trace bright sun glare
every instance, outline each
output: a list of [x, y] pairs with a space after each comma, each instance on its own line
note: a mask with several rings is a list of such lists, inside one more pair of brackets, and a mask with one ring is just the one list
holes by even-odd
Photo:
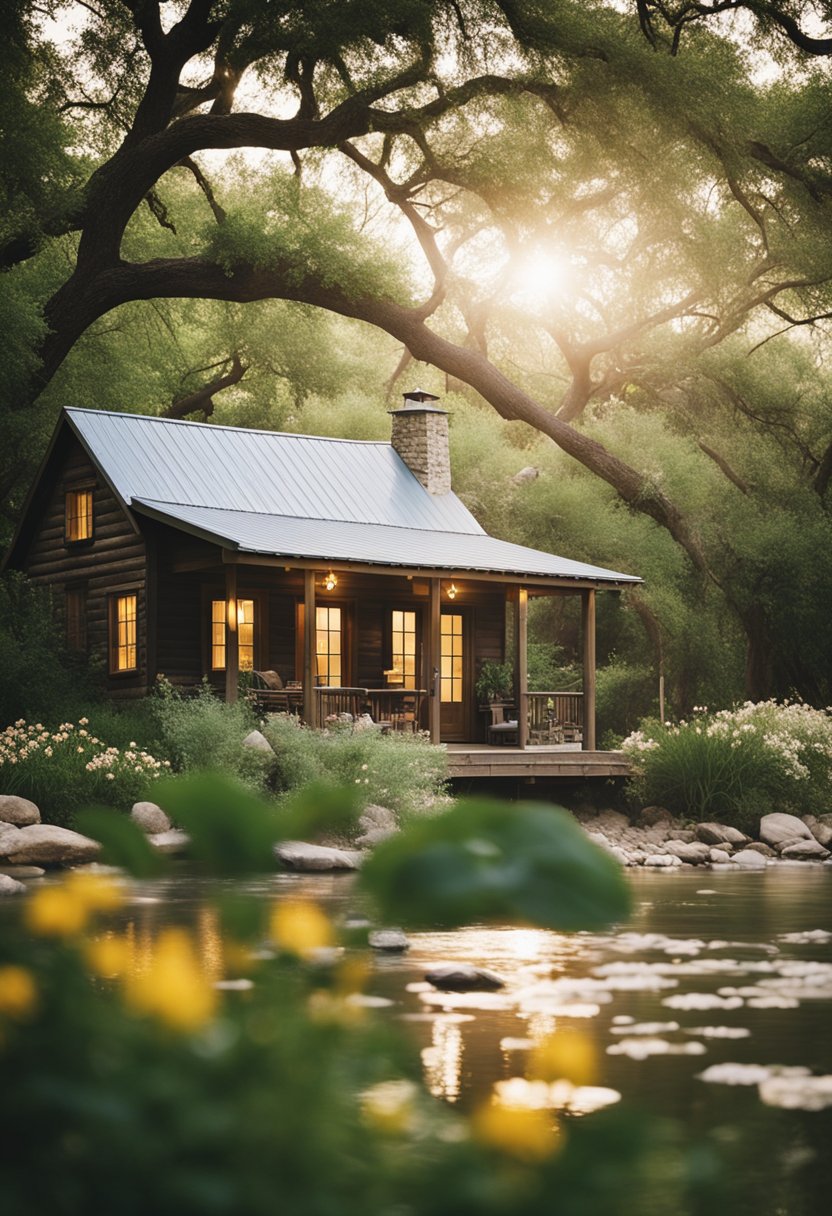
[[562, 254], [538, 249], [524, 255], [517, 263], [511, 275], [510, 282], [512, 296], [520, 302], [533, 306], [542, 306], [564, 295], [569, 290], [573, 274], [573, 268], [568, 258]]

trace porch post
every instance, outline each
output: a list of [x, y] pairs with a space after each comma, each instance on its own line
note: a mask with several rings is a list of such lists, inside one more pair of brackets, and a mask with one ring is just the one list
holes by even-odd
[[583, 735], [583, 750], [594, 751], [596, 747], [596, 627], [595, 589], [582, 591], [583, 688], [584, 710]]
[[439, 578], [430, 578], [429, 622], [427, 656], [429, 703], [429, 727], [431, 743], [439, 745], [441, 732], [441, 682], [439, 676], [441, 645], [441, 582]]
[[303, 663], [302, 679], [303, 683], [303, 715], [306, 726], [317, 727], [317, 700], [315, 688], [316, 603], [315, 571], [307, 568], [304, 572], [304, 618]]
[[225, 568], [226, 643], [225, 652], [226, 679], [225, 684], [225, 701], [230, 704], [238, 700], [239, 650], [237, 586], [237, 566], [229, 563]]
[[520, 749], [526, 749], [528, 741], [528, 590], [520, 587], [517, 593], [516, 615], [518, 706], [518, 742]]

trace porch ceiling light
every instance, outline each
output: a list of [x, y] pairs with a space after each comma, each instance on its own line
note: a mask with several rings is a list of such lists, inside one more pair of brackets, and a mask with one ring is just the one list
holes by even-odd
[[337, 585], [338, 579], [334, 572], [329, 571], [324, 578], [323, 585], [327, 591], [332, 591]]
[[453, 582], [449, 587], [447, 591], [448, 598], [451, 600], [455, 600], [457, 593], [457, 588]]

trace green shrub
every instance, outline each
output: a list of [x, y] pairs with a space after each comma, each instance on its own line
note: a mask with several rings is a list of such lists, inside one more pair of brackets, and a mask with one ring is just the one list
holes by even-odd
[[426, 735], [390, 733], [385, 735], [374, 729], [334, 728], [322, 731], [310, 730], [291, 715], [272, 715], [263, 730], [277, 754], [277, 783], [281, 791], [291, 791], [310, 783], [323, 781], [333, 786], [346, 786], [356, 791], [358, 808], [374, 803], [393, 809], [402, 821], [431, 809], [444, 796], [447, 762], [444, 750], [431, 745]]
[[705, 709], [695, 709], [692, 720], [669, 726], [648, 720], [621, 745], [630, 756], [634, 770], [629, 787], [633, 800], [662, 804], [672, 811], [696, 819], [718, 818], [748, 832], [757, 832], [760, 816], [776, 809], [798, 814], [827, 812], [832, 805], [832, 714], [798, 702], [781, 704], [771, 701], [756, 704], [749, 701], [737, 709], [710, 713]]
[[236, 776], [253, 788], [263, 788], [271, 766], [270, 758], [255, 750], [241, 745], [246, 735], [259, 724], [250, 704], [245, 699], [232, 704], [221, 701], [207, 684], [203, 683], [194, 693], [184, 695], [163, 678], [159, 678], [153, 698], [149, 698], [152, 717], [155, 722], [161, 750], [175, 771], [214, 770]]
[[37, 803], [44, 821], [64, 826], [72, 822], [74, 814], [82, 807], [93, 803], [128, 811], [131, 804], [143, 796], [154, 779], [169, 767], [169, 761], [157, 759], [130, 740], [124, 750], [109, 745], [90, 730], [88, 719], [82, 716], [77, 725], [67, 722], [50, 731], [42, 723], [28, 724], [21, 719], [0, 734], [0, 792], [22, 796]]
[[613, 655], [607, 664], [598, 668], [596, 678], [596, 703], [598, 734], [606, 746], [617, 746], [621, 739], [634, 729], [638, 722], [655, 710], [657, 697], [657, 683], [650, 668], [629, 663]]

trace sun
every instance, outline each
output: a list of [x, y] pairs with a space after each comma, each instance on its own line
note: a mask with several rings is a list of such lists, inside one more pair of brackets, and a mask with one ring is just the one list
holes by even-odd
[[537, 248], [523, 253], [516, 261], [509, 275], [509, 289], [512, 300], [524, 305], [534, 307], [543, 307], [568, 293], [572, 285], [574, 269], [570, 260], [564, 253], [541, 248]]

